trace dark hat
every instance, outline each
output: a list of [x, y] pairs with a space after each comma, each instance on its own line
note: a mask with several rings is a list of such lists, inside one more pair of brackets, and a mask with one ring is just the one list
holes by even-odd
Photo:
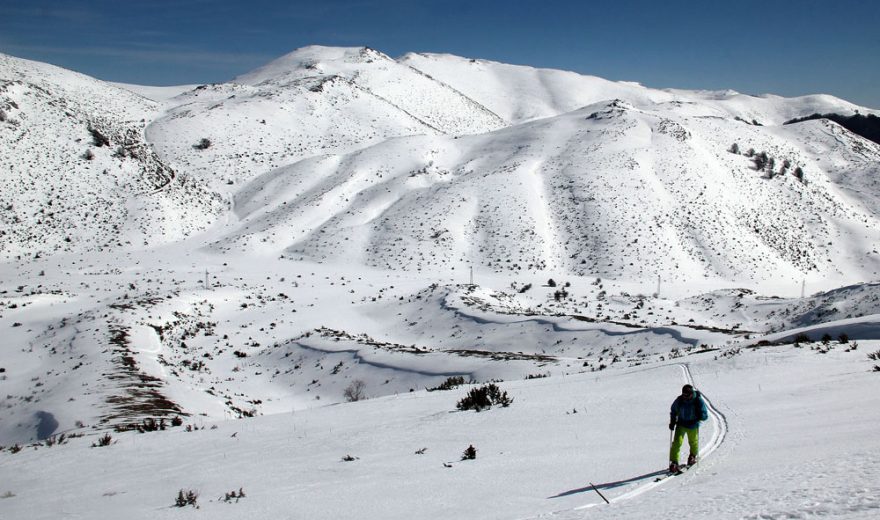
[[694, 389], [692, 385], [688, 384], [687, 384], [682, 387], [682, 395], [691, 395], [694, 393]]

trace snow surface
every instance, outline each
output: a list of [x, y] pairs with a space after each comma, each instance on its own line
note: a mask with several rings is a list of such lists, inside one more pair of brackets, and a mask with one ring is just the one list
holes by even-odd
[[[588, 76], [442, 55], [410, 54], [396, 60], [370, 48], [302, 48], [226, 84], [158, 88], [109, 84], [55, 67], [0, 55], [0, 257], [0, 330], [5, 331], [0, 360], [0, 517], [5, 518], [459, 518], [876, 518], [880, 509], [878, 447], [880, 360], [879, 147], [826, 120], [782, 126], [781, 122], [815, 112], [872, 112], [831, 96], [781, 97], [655, 89]], [[711, 418], [701, 427], [701, 462], [681, 476], [666, 478], [669, 406], [686, 381], [704, 391]], [[514, 402], [477, 413], [455, 408], [468, 390], [494, 381]], [[748, 148], [775, 158], [776, 169], [757, 171]], [[173, 507], [180, 490], [198, 492], [197, 507]], [[344, 392], [360, 380], [366, 399], [350, 403]], [[433, 390], [453, 376], [468, 382], [451, 390]], [[470, 445], [478, 450], [475, 460], [461, 460]], [[141, 433], [152, 421], [166, 429]]]

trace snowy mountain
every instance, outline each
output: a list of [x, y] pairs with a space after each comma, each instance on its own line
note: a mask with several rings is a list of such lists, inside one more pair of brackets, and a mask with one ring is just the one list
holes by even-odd
[[51, 66], [0, 55], [0, 109], [4, 114], [0, 127], [0, 201], [3, 229], [0, 233], [0, 257], [11, 259], [58, 253], [145, 247], [180, 240], [213, 221], [225, 206], [218, 195], [209, 191], [185, 172], [179, 172], [160, 159], [144, 137], [144, 126], [160, 112], [155, 103], [103, 82]]
[[[880, 160], [880, 146], [851, 135], [826, 120], [768, 130], [715, 116], [682, 116], [675, 107], [640, 109], [618, 99], [475, 137], [421, 136], [394, 140], [344, 155], [323, 155], [266, 173], [246, 185], [234, 198], [240, 228], [219, 242], [222, 249], [246, 249], [320, 260], [352, 259], [372, 266], [399, 269], [440, 269], [471, 264], [514, 273], [545, 270], [636, 279], [681, 279], [698, 276], [736, 280], [764, 280], [785, 277], [854, 275], [858, 279], [876, 277], [880, 258], [873, 248], [880, 237], [876, 198], [879, 192], [873, 180]], [[771, 172], [757, 171], [751, 158], [728, 151], [732, 145], [770, 151], [780, 166]], [[825, 173], [831, 164], [852, 165], [845, 177]], [[800, 180], [792, 173], [798, 168], [811, 173]]]
[[[826, 119], [782, 124], [811, 113], [873, 113], [826, 94], [799, 98], [656, 89], [572, 73], [433, 54], [408, 54], [396, 60], [370, 48], [302, 48], [227, 83], [173, 87], [111, 84], [52, 66], [0, 55], [0, 326], [0, 510], [14, 518], [187, 516], [196, 509], [172, 507], [179, 492], [200, 493], [193, 501], [212, 517], [397, 518], [681, 518], [783, 518], [817, 516], [871, 519], [879, 507], [876, 479], [877, 374], [880, 350], [880, 146]], [[668, 406], [686, 381], [703, 389], [712, 417], [703, 425], [701, 462], [682, 476], [666, 478]], [[493, 382], [514, 402], [477, 413], [456, 408], [467, 393]], [[468, 445], [476, 446], [476, 459], [461, 460]]]

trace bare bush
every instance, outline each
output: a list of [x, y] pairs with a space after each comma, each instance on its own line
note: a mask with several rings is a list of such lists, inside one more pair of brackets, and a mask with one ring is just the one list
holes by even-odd
[[367, 384], [363, 381], [358, 379], [353, 381], [348, 387], [346, 387], [343, 393], [345, 399], [349, 402], [354, 402], [366, 399], [365, 389]]

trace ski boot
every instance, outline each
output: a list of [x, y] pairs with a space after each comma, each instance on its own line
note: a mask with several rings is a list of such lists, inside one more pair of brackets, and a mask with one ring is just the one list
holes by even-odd
[[694, 465], [695, 464], [697, 460], [695, 455], [694, 454], [690, 454], [687, 461], [687, 465], [690, 466]]
[[669, 467], [669, 472], [674, 474], [678, 473], [682, 470], [681, 469], [678, 463], [673, 461], [671, 461]]

